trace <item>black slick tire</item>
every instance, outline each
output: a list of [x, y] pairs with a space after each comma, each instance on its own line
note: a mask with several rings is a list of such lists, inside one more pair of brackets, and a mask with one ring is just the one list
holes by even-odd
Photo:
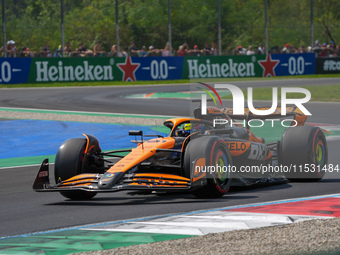
[[[55, 169], [54, 173], [55, 177], [55, 182], [58, 183], [74, 176], [82, 173], [81, 171], [83, 162], [86, 143], [86, 139], [80, 138], [75, 138], [64, 141], [59, 148], [56, 155], [55, 162]], [[93, 198], [96, 194], [96, 192], [80, 191], [61, 191], [60, 194], [67, 198], [74, 200], [84, 200]]]
[[320, 128], [312, 126], [301, 126], [297, 127], [292, 127], [287, 129], [282, 136], [278, 162], [291, 171], [284, 172], [287, 179], [291, 181], [298, 181], [302, 182], [311, 181], [319, 181], [325, 176], [325, 166], [327, 166], [328, 154], [326, 138], [324, 134]]

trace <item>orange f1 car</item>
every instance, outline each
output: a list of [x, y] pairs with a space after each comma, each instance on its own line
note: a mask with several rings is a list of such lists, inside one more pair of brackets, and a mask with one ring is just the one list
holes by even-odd
[[[87, 135], [83, 138], [69, 139], [62, 144], [56, 154], [54, 170], [55, 185], [50, 184], [48, 159], [43, 160], [33, 185], [33, 190], [40, 192], [59, 192], [65, 197], [71, 199], [89, 199], [101, 192], [114, 192], [124, 190], [146, 190], [156, 192], [188, 191], [201, 198], [214, 198], [223, 196], [231, 186], [249, 185], [280, 181], [314, 181], [322, 179], [325, 173], [323, 168], [327, 163], [327, 146], [325, 136], [319, 127], [303, 126], [307, 117], [297, 108], [291, 107], [287, 115], [293, 117], [296, 126], [287, 128], [279, 141], [272, 143], [265, 143], [265, 139], [258, 137], [250, 130], [248, 125], [244, 127], [240, 125], [230, 125], [233, 119], [245, 120], [258, 119], [264, 119], [263, 116], [252, 115], [246, 111], [245, 115], [237, 116], [232, 114], [232, 108], [219, 109], [215, 107], [207, 106], [207, 115], [202, 116], [198, 107], [194, 113], [195, 118], [177, 118], [168, 120], [163, 123], [169, 130], [169, 135], [165, 137], [158, 135], [144, 135], [142, 131], [130, 131], [128, 135], [139, 137], [136, 148], [129, 150], [120, 150], [105, 152], [101, 150], [98, 140], [93, 136]], [[270, 116], [274, 118], [281, 117], [279, 108]], [[214, 120], [219, 120], [217, 125]]]

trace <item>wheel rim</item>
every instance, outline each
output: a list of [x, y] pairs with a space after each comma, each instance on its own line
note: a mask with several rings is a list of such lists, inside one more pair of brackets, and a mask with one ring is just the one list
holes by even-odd
[[216, 154], [215, 160], [215, 164], [214, 164], [216, 167], [217, 178], [220, 184], [223, 184], [227, 182], [229, 177], [228, 164], [228, 160], [224, 152], [224, 151], [219, 149]]
[[325, 161], [325, 148], [324, 144], [322, 140], [318, 140], [317, 144], [316, 145], [315, 153], [315, 157], [317, 164], [317, 165], [322, 166], [324, 165]]

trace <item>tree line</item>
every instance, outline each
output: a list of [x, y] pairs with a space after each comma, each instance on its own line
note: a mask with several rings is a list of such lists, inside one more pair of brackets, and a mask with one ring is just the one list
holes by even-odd
[[[4, 0], [5, 4], [6, 34], [7, 40], [15, 40], [18, 49], [24, 46], [36, 51], [41, 51], [47, 43], [52, 51], [61, 46], [60, 1], [42, 0]], [[64, 0], [64, 21], [65, 41], [69, 41], [73, 49], [77, 48], [80, 42], [91, 49], [99, 39], [105, 51], [110, 51], [112, 45], [116, 44], [116, 28], [115, 1], [109, 0]], [[168, 40], [168, 0], [118, 0], [120, 43], [121, 47], [129, 46], [132, 41], [136, 42], [137, 48], [153, 46], [157, 48], [164, 48]], [[172, 40], [172, 45], [175, 51], [181, 45], [186, 42], [192, 49], [195, 44], [202, 49], [207, 41], [210, 44], [218, 41], [218, 0], [171, 0]], [[247, 48], [250, 44], [256, 46], [265, 43], [264, 0], [221, 0], [222, 51], [230, 51], [240, 45]], [[297, 1], [293, 0], [268, 0], [268, 25], [269, 47], [281, 46], [287, 43], [298, 46], [304, 45], [306, 47], [311, 44], [311, 31], [310, 0]], [[314, 16], [314, 38], [322, 43], [328, 43], [333, 40], [338, 44], [340, 33], [339, 23], [340, 17], [340, 2], [336, 0], [313, 0]]]

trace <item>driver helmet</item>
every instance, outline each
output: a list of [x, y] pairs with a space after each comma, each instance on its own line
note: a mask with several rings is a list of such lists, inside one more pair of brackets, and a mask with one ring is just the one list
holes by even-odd
[[188, 123], [184, 125], [183, 129], [183, 133], [196, 133], [194, 132], [204, 133], [204, 125], [202, 124], [197, 125], [189, 123]]
[[191, 123], [188, 123], [184, 125], [183, 129], [183, 133], [190, 133], [191, 129]]

